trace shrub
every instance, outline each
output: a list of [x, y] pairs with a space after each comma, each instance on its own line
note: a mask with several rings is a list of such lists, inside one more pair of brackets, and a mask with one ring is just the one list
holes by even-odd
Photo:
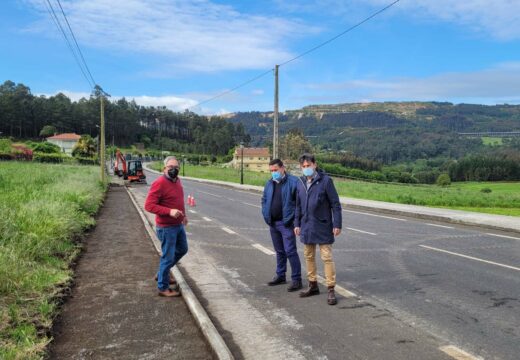
[[56, 153], [61, 153], [61, 151], [60, 147], [54, 144], [47, 142], [43, 142], [39, 143], [33, 143], [31, 147], [32, 147], [33, 151], [41, 153], [45, 153], [49, 154]]
[[55, 163], [72, 162], [73, 159], [67, 155], [59, 153], [56, 154], [38, 153], [39, 152], [35, 153], [33, 158], [35, 162], [36, 161], [43, 163]]
[[492, 189], [485, 187], [487, 188], [482, 188], [480, 191], [480, 192], [485, 193], [491, 193], [492, 191]]
[[0, 160], [12, 160], [14, 159], [14, 155], [13, 155], [9, 153], [0, 152]]
[[436, 184], [439, 186], [447, 186], [451, 185], [451, 181], [450, 176], [446, 173], [441, 173], [437, 179]]

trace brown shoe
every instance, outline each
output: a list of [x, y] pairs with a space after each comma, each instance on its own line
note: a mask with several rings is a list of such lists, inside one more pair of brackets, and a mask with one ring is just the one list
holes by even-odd
[[175, 291], [171, 289], [167, 289], [163, 291], [160, 291], [159, 289], [158, 294], [159, 296], [166, 297], [179, 297], [181, 296], [180, 292]]
[[309, 284], [309, 286], [307, 290], [300, 292], [299, 296], [303, 298], [303, 297], [307, 297], [315, 295], [317, 295], [320, 293], [317, 281], [310, 281]]
[[327, 302], [329, 305], [333, 305], [337, 304], [337, 300], [335, 294], [334, 286], [330, 286], [332, 287], [328, 287], [328, 295]]
[[[169, 284], [172, 285], [176, 285], [177, 283], [176, 279], [171, 275], [170, 274]], [[158, 281], [158, 277], [159, 276], [155, 275], [155, 278], [154, 278], [156, 282]]]

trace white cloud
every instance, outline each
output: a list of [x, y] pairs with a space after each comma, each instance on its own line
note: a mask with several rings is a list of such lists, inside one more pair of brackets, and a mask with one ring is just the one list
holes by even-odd
[[[501, 40], [513, 40], [520, 39], [520, 1], [508, 0], [466, 0], [462, 1], [458, 0], [415, 0], [413, 1], [401, 1], [393, 7], [394, 13], [399, 12], [408, 16], [425, 19], [438, 19], [448, 22], [461, 25], [479, 33]], [[390, 3], [390, 0], [357, 0], [362, 4], [370, 3], [377, 6], [383, 6]]]
[[454, 72], [437, 74], [432, 76], [420, 78], [362, 79], [357, 79], [336, 83], [308, 84], [304, 87], [313, 92], [312, 98], [307, 96], [307, 100], [325, 98], [343, 101], [360, 101], [360, 99], [374, 101], [392, 101], [405, 100], [469, 102], [489, 104], [508, 103], [520, 103], [520, 62], [515, 63], [503, 63], [490, 68], [472, 72]]
[[[167, 75], [188, 71], [204, 72], [226, 70], [256, 69], [269, 67], [283, 59], [289, 58], [293, 55], [286, 49], [286, 43], [289, 39], [305, 35], [316, 30], [300, 22], [274, 16], [262, 16], [240, 13], [229, 6], [218, 4], [208, 0], [194, 0], [190, 1], [174, 0], [88, 0], [62, 1], [63, 7], [81, 45], [106, 49], [116, 52], [125, 52], [156, 56], [161, 64], [171, 64], [162, 69]], [[31, 31], [48, 32], [50, 28], [56, 35], [56, 30], [50, 27], [49, 15], [41, 0], [23, 0], [43, 13], [41, 21], [31, 26]]]

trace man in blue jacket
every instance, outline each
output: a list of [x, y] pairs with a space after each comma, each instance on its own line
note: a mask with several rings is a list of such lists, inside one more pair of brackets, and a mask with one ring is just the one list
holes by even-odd
[[283, 163], [280, 159], [273, 159], [269, 164], [271, 175], [271, 179], [266, 182], [262, 198], [262, 214], [266, 223], [269, 225], [271, 237], [276, 254], [276, 274], [272, 281], [268, 282], [268, 286], [272, 286], [286, 283], [287, 259], [291, 267], [291, 283], [287, 290], [291, 292], [302, 288], [301, 273], [301, 263], [297, 252], [296, 241], [294, 230], [294, 220], [296, 201], [296, 191], [298, 178], [287, 173]]
[[308, 289], [300, 293], [300, 297], [307, 297], [319, 294], [315, 259], [316, 245], [320, 247], [320, 253], [324, 266], [328, 296], [327, 301], [329, 305], [335, 305], [337, 301], [334, 289], [336, 282], [335, 265], [332, 258], [332, 246], [335, 237], [341, 233], [342, 223], [342, 211], [340, 201], [332, 179], [321, 170], [317, 168], [315, 157], [310, 154], [303, 154], [299, 160], [303, 175], [299, 180], [297, 190], [297, 202], [295, 214], [295, 233], [304, 245], [304, 255], [306, 263], [309, 285]]

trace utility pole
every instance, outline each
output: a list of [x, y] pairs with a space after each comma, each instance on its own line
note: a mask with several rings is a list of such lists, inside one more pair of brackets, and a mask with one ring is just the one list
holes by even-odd
[[103, 184], [105, 181], [105, 129], [104, 106], [104, 95], [102, 92], [100, 99], [101, 122], [100, 129], [100, 150], [99, 152], [101, 172], [101, 180]]
[[274, 105], [273, 128], [273, 159], [274, 159], [278, 158], [279, 154], [278, 153], [279, 144], [278, 137], [278, 110], [279, 106], [278, 83], [278, 73], [279, 65], [275, 65], [275, 82], [274, 101]]

